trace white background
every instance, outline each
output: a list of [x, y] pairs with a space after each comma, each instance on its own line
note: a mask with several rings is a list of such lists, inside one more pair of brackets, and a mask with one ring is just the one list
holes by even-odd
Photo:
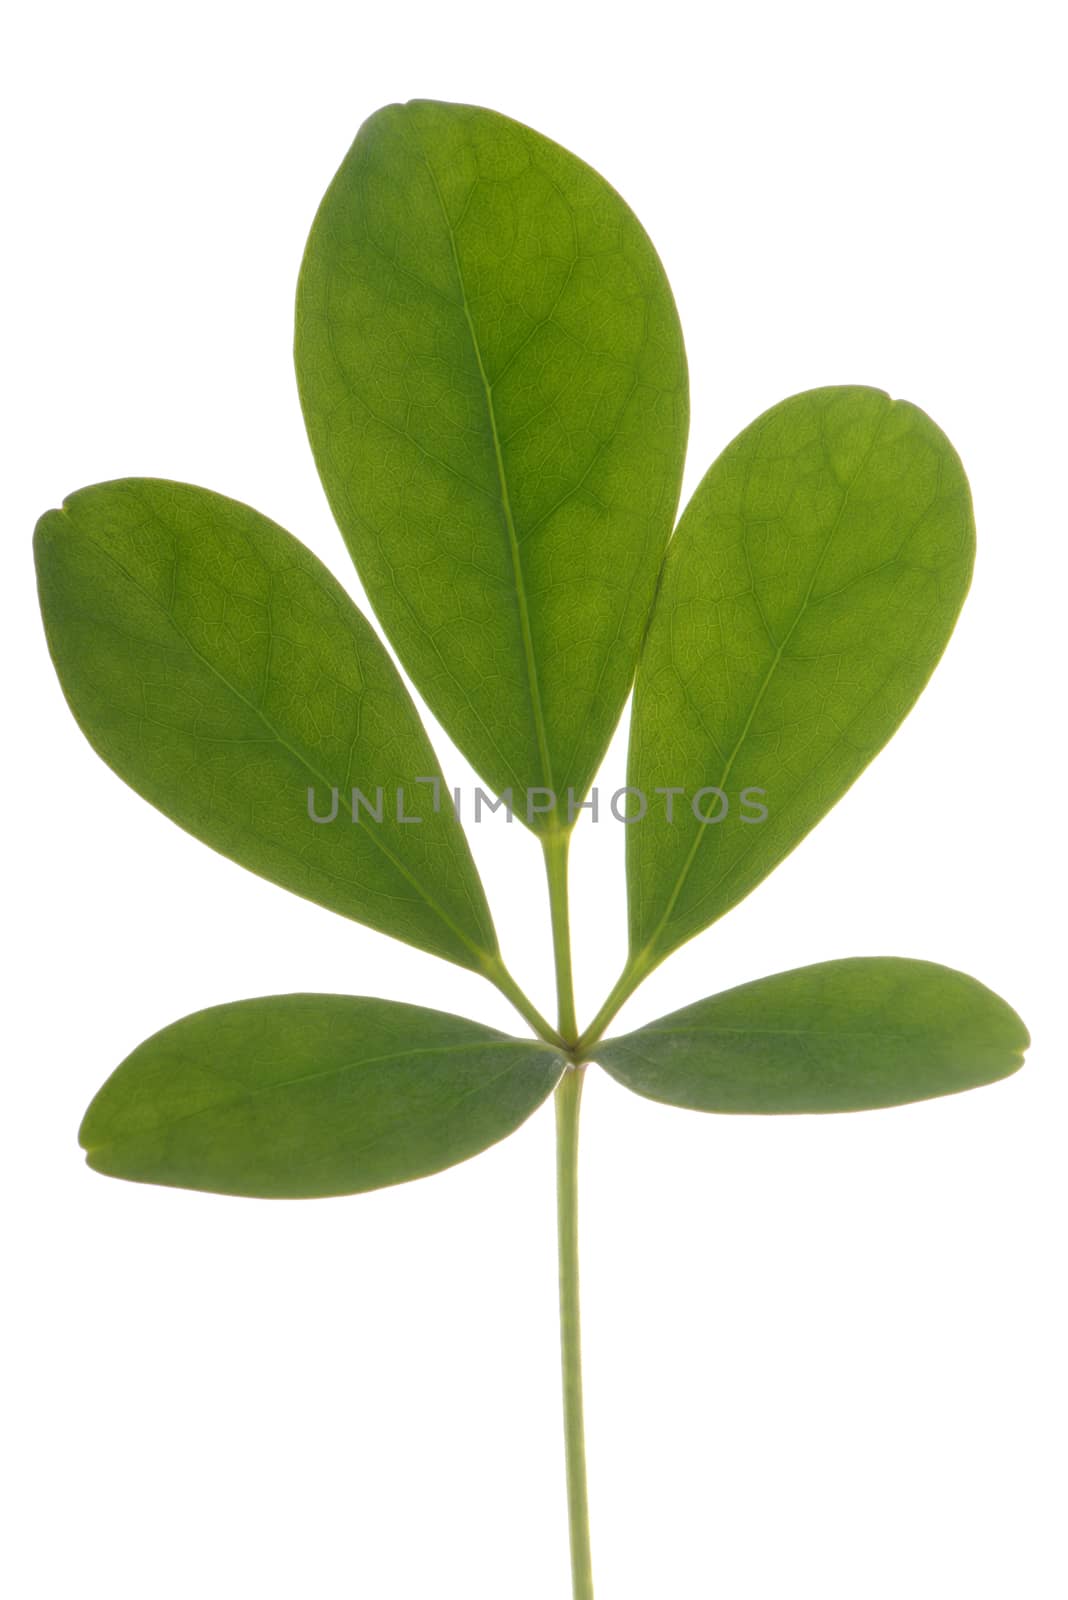
[[[275, 1205], [124, 1185], [85, 1170], [74, 1139], [84, 1104], [139, 1039], [192, 1009], [258, 993], [334, 989], [416, 1000], [512, 1027], [509, 1008], [481, 981], [303, 902], [225, 862], [155, 813], [98, 762], [69, 717], [47, 660], [33, 599], [29, 539], [36, 516], [79, 485], [130, 473], [186, 478], [249, 501], [306, 540], [364, 603], [305, 446], [290, 359], [292, 289], [317, 200], [364, 117], [385, 101], [421, 96], [486, 103], [530, 123], [584, 156], [620, 188], [650, 230], [676, 289], [690, 354], [693, 420], [686, 494], [727, 439], [773, 401], [815, 384], [869, 382], [920, 403], [951, 435], [972, 477], [980, 532], [976, 582], [942, 666], [901, 733], [816, 833], [742, 907], [663, 966], [620, 1019], [630, 1026], [734, 982], [833, 956], [898, 953], [956, 964], [1005, 994], [1036, 1040], [1024, 1072], [991, 1089], [913, 1108], [833, 1119], [717, 1119], [651, 1105], [592, 1073], [584, 1109], [582, 1230], [591, 1494], [598, 1595], [605, 1600], [1062, 1600], [1068, 1589], [1065, 1375], [1068, 1100], [1063, 1062], [1064, 417], [1063, 84], [1053, 5], [914, 4], [540, 4], [58, 4], [40, 0], [9, 24], [6, 87], [5, 480], [6, 871], [11, 914], [4, 1106], [10, 1307], [5, 1320], [10, 1592], [20, 1600], [304, 1600], [564, 1600], [568, 1586], [557, 1375], [551, 1109], [488, 1154], [441, 1177], [361, 1198]], [[533, 839], [502, 823], [473, 837], [509, 960], [545, 1008], [552, 1002], [546, 908]], [[580, 1009], [589, 1018], [625, 954], [621, 827], [582, 825], [574, 852]], [[624, 733], [600, 780], [623, 782]], [[449, 776], [471, 776], [439, 736]]]

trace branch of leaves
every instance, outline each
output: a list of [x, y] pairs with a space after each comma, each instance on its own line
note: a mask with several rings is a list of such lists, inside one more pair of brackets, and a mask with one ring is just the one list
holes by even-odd
[[[689, 419], [683, 338], [662, 266], [635, 216], [595, 172], [541, 136], [489, 111], [420, 101], [384, 109], [364, 125], [323, 201], [309, 240], [298, 291], [296, 363], [307, 429], [328, 498], [386, 634], [425, 701], [496, 794], [510, 788], [547, 853], [561, 988], [560, 1026], [545, 1020], [507, 971], [468, 843], [447, 798], [415, 824], [389, 809], [322, 827], [307, 812], [308, 788], [397, 790], [441, 775], [413, 703], [378, 637], [331, 574], [291, 535], [247, 506], [186, 484], [132, 478], [81, 490], [40, 520], [35, 544], [49, 650], [75, 717], [104, 761], [172, 820], [245, 867], [337, 912], [484, 975], [514, 1003], [538, 1037], [520, 1041], [458, 1017], [362, 997], [296, 995], [241, 1002], [188, 1016], [139, 1046], [93, 1100], [80, 1135], [97, 1170], [137, 1180], [269, 1197], [351, 1193], [435, 1172], [496, 1142], [533, 1113], [568, 1067], [595, 1060], [620, 1082], [648, 1097], [711, 1112], [829, 1112], [893, 1105], [989, 1083], [1018, 1068], [1028, 1035], [1010, 1007], [970, 977], [928, 963], [888, 958], [831, 962], [747, 984], [614, 1040], [603, 1031], [646, 973], [753, 889], [843, 794], [909, 711], [942, 652], [969, 584], [974, 537], [967, 481], [949, 441], [919, 409], [864, 387], [818, 389], [776, 405], [737, 437], [703, 479], [672, 536]], [[523, 803], [526, 795], [585, 795], [633, 684], [628, 783], [643, 792], [720, 790], [732, 777], [767, 792], [768, 820], [755, 829], [676, 807], [670, 821], [627, 828], [629, 955], [617, 986], [581, 1037], [570, 1007], [565, 854], [573, 816]]]

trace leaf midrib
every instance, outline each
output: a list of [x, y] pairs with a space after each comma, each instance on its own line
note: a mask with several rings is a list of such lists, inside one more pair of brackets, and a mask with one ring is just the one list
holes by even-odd
[[436, 175], [428, 158], [422, 155], [441, 213], [448, 239], [465, 318], [485, 400], [497, 471], [500, 501], [507, 533], [513, 574], [527, 682], [544, 787], [553, 792], [552, 765], [541, 700], [540, 689], [518, 535], [514, 520], [493, 396], [493, 386], [486, 371], [473, 319], [455, 232]]
[[[738, 1035], [746, 1037], [785, 1037], [827, 1039], [847, 1039], [870, 1038], [896, 1043], [931, 1042], [940, 1038], [929, 1029], [922, 1026], [904, 1032], [878, 1029], [774, 1028], [761, 1026], [749, 1027], [712, 1024], [673, 1028], [650, 1027], [641, 1031], [646, 1038], [690, 1038], [699, 1040], [706, 1035]], [[970, 1040], [959, 1034], [953, 1034], [951, 1042], [980, 1043], [985, 1042], [978, 1038]], [[614, 1042], [625, 1046], [627, 1035]]]
[[[250, 1087], [240, 1087], [236, 1093], [150, 1127], [119, 1134], [112, 1138], [82, 1145], [88, 1155], [114, 1148], [135, 1139], [152, 1136], [206, 1116], [230, 1110], [235, 1107], [290, 1088], [332, 1077], [339, 1077], [388, 1062], [401, 1062], [428, 1055], [443, 1056], [496, 1048], [532, 1050], [542, 1055], [551, 1054], [548, 1048], [533, 1041], [507, 1039], [499, 1042], [470, 1040], [452, 1045], [417, 1047], [401, 1051], [389, 1051], [377, 1056], [346, 1061], [303, 1076]], [[514, 1063], [510, 1063], [483, 1083], [471, 1085], [450, 1102], [450, 1106], [498, 1081], [511, 1070]], [[377, 1141], [370, 1141], [350, 1153], [357, 1153]]]
[[[820, 570], [842, 521], [852, 493], [866, 468], [878, 441], [882, 428], [894, 405], [893, 399], [889, 399], [875, 426], [868, 448], [844, 491], [841, 503], [815, 563], [811, 577], [794, 618], [774, 653], [763, 680], [755, 696], [740, 734], [727, 759], [717, 786], [721, 790], [728, 780], [738, 754], [748, 736], [751, 726], [789, 643], [809, 605]], [[659, 940], [669, 920], [694, 863], [706, 831], [704, 824], [697, 829], [660, 920], [640, 951], [632, 959], [632, 966], [637, 969], [646, 961], [654, 957]]]
[[[119, 570], [123, 575], [165, 618], [188, 649], [224, 686], [227, 690], [259, 719], [274, 741], [288, 752], [311, 776], [331, 790], [337, 787], [277, 729], [262, 709], [251, 700], [195, 646], [179, 625], [172, 611], [167, 610], [155, 595], [141, 584], [116, 556], [89, 533], [80, 528], [65, 503], [56, 514], [64, 517], [73, 529]], [[494, 952], [472, 941], [469, 937], [382, 840], [363, 823], [357, 821], [353, 825], [360, 828], [382, 854], [481, 965], [484, 959], [492, 959]]]

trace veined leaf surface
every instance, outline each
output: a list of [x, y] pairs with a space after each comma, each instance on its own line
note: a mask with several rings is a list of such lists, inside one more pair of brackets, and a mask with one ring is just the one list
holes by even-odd
[[360, 1192], [428, 1175], [468, 1158], [514, 1131], [550, 1094], [562, 1072], [563, 1060], [543, 1044], [515, 1039], [460, 1017], [385, 1000], [332, 995], [299, 994], [243, 1001], [196, 1012], [157, 1033], [134, 1050], [105, 1083], [86, 1112], [79, 1137], [94, 1170], [130, 1180], [268, 1198], [300, 1198]]
[[[649, 966], [722, 915], [761, 881], [835, 803], [889, 738], [916, 700], [946, 645], [971, 579], [974, 531], [968, 482], [950, 442], [921, 410], [873, 389], [848, 387], [809, 391], [772, 408], [735, 439], [708, 471], [684, 513], [668, 553], [636, 680], [628, 781], [651, 798], [658, 786], [678, 786], [671, 822], [659, 811], [627, 830], [630, 949], [636, 962]], [[763, 796], [747, 809], [744, 791]]]
[[517, 814], [539, 829], [554, 820], [533, 790], [585, 793], [622, 708], [678, 499], [688, 418], [685, 358], [674, 301], [654, 248], [622, 199], [582, 161], [530, 129], [488, 110], [426, 101], [385, 107], [365, 123], [323, 200], [309, 239], [297, 293], [296, 364], [306, 423], [323, 483], [368, 595], [412, 679], [443, 726], [497, 793], [512, 789]]
[[[497, 952], [492, 922], [465, 838], [447, 801], [434, 813], [431, 790], [414, 781], [440, 772], [413, 704], [379, 639], [334, 578], [306, 547], [254, 509], [201, 488], [158, 480], [128, 479], [82, 489], [39, 521], [35, 541], [41, 603], [50, 648], [67, 700], [92, 746], [123, 779], [182, 827], [251, 870], [344, 915], [476, 970]], [[353, 822], [352, 787], [368, 796], [383, 820], [359, 805]], [[338, 813], [332, 823], [311, 820], [309, 788], [318, 817], [330, 816], [332, 789], [337, 789]], [[402, 813], [422, 816], [418, 823], [398, 823], [397, 788], [406, 790]]]
[[1030, 1039], [1021, 1020], [1003, 1000], [966, 974], [928, 962], [896, 958], [854, 958], [805, 967], [761, 979], [707, 999], [596, 1047], [594, 1057], [616, 1080], [648, 1098], [696, 1110], [733, 1113], [843, 1112], [891, 1106], [966, 1090], [1006, 1078], [1020, 1067]]

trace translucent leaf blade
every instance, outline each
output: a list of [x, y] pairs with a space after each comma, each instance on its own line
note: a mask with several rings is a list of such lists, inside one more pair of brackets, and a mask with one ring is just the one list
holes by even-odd
[[971, 580], [974, 529], [968, 485], [956, 452], [934, 423], [914, 406], [866, 388], [833, 388], [803, 393], [771, 409], [737, 437], [712, 466], [687, 506], [669, 550], [636, 680], [628, 781], [652, 797], [657, 786], [681, 786], [671, 825], [656, 817], [627, 830], [630, 947], [652, 963], [711, 923], [752, 890], [831, 808], [890, 737], [920, 694], [947, 642]]
[[361, 1192], [425, 1176], [465, 1160], [514, 1131], [552, 1092], [563, 1063], [546, 1045], [518, 1040], [456, 1016], [383, 1000], [332, 995], [300, 994], [242, 1001], [197, 1012], [164, 1029], [135, 1049], [104, 1084], [87, 1111], [78, 1137], [94, 1170], [128, 1180], [267, 1198], [304, 1198]]
[[[34, 539], [41, 603], [52, 659], [73, 712], [90, 743], [119, 776], [178, 824], [242, 865], [312, 901], [476, 970], [497, 949], [491, 918], [465, 839], [447, 802], [434, 814], [430, 789], [413, 783], [440, 771], [410, 698], [375, 633], [323, 565], [291, 535], [250, 508], [200, 488], [158, 480], [128, 479], [81, 490], [41, 519]], [[380, 823], [361, 805], [353, 823], [351, 793], [355, 785], [374, 802], [383, 789]], [[396, 788], [406, 789], [405, 812], [423, 816], [415, 825], [397, 823]], [[337, 789], [337, 815], [330, 823], [311, 820], [309, 788], [317, 817], [330, 816], [332, 789]]]
[[1005, 1002], [974, 979], [941, 965], [899, 958], [854, 958], [794, 969], [726, 991], [596, 1047], [595, 1058], [617, 1081], [648, 1098], [701, 1111], [758, 1114], [845, 1112], [886, 1107], [950, 1094], [995, 1082], [1017, 1071], [1030, 1040], [1023, 1022]]
[[527, 789], [586, 791], [631, 685], [640, 638], [677, 505], [688, 419], [685, 357], [673, 297], [650, 241], [618, 194], [584, 163], [529, 128], [479, 108], [424, 101], [386, 107], [365, 123], [323, 200], [309, 239], [298, 288], [295, 354], [306, 425], [324, 487], [372, 603], [412, 679], [439, 720], [495, 791], [513, 790], [517, 814], [526, 819]]

